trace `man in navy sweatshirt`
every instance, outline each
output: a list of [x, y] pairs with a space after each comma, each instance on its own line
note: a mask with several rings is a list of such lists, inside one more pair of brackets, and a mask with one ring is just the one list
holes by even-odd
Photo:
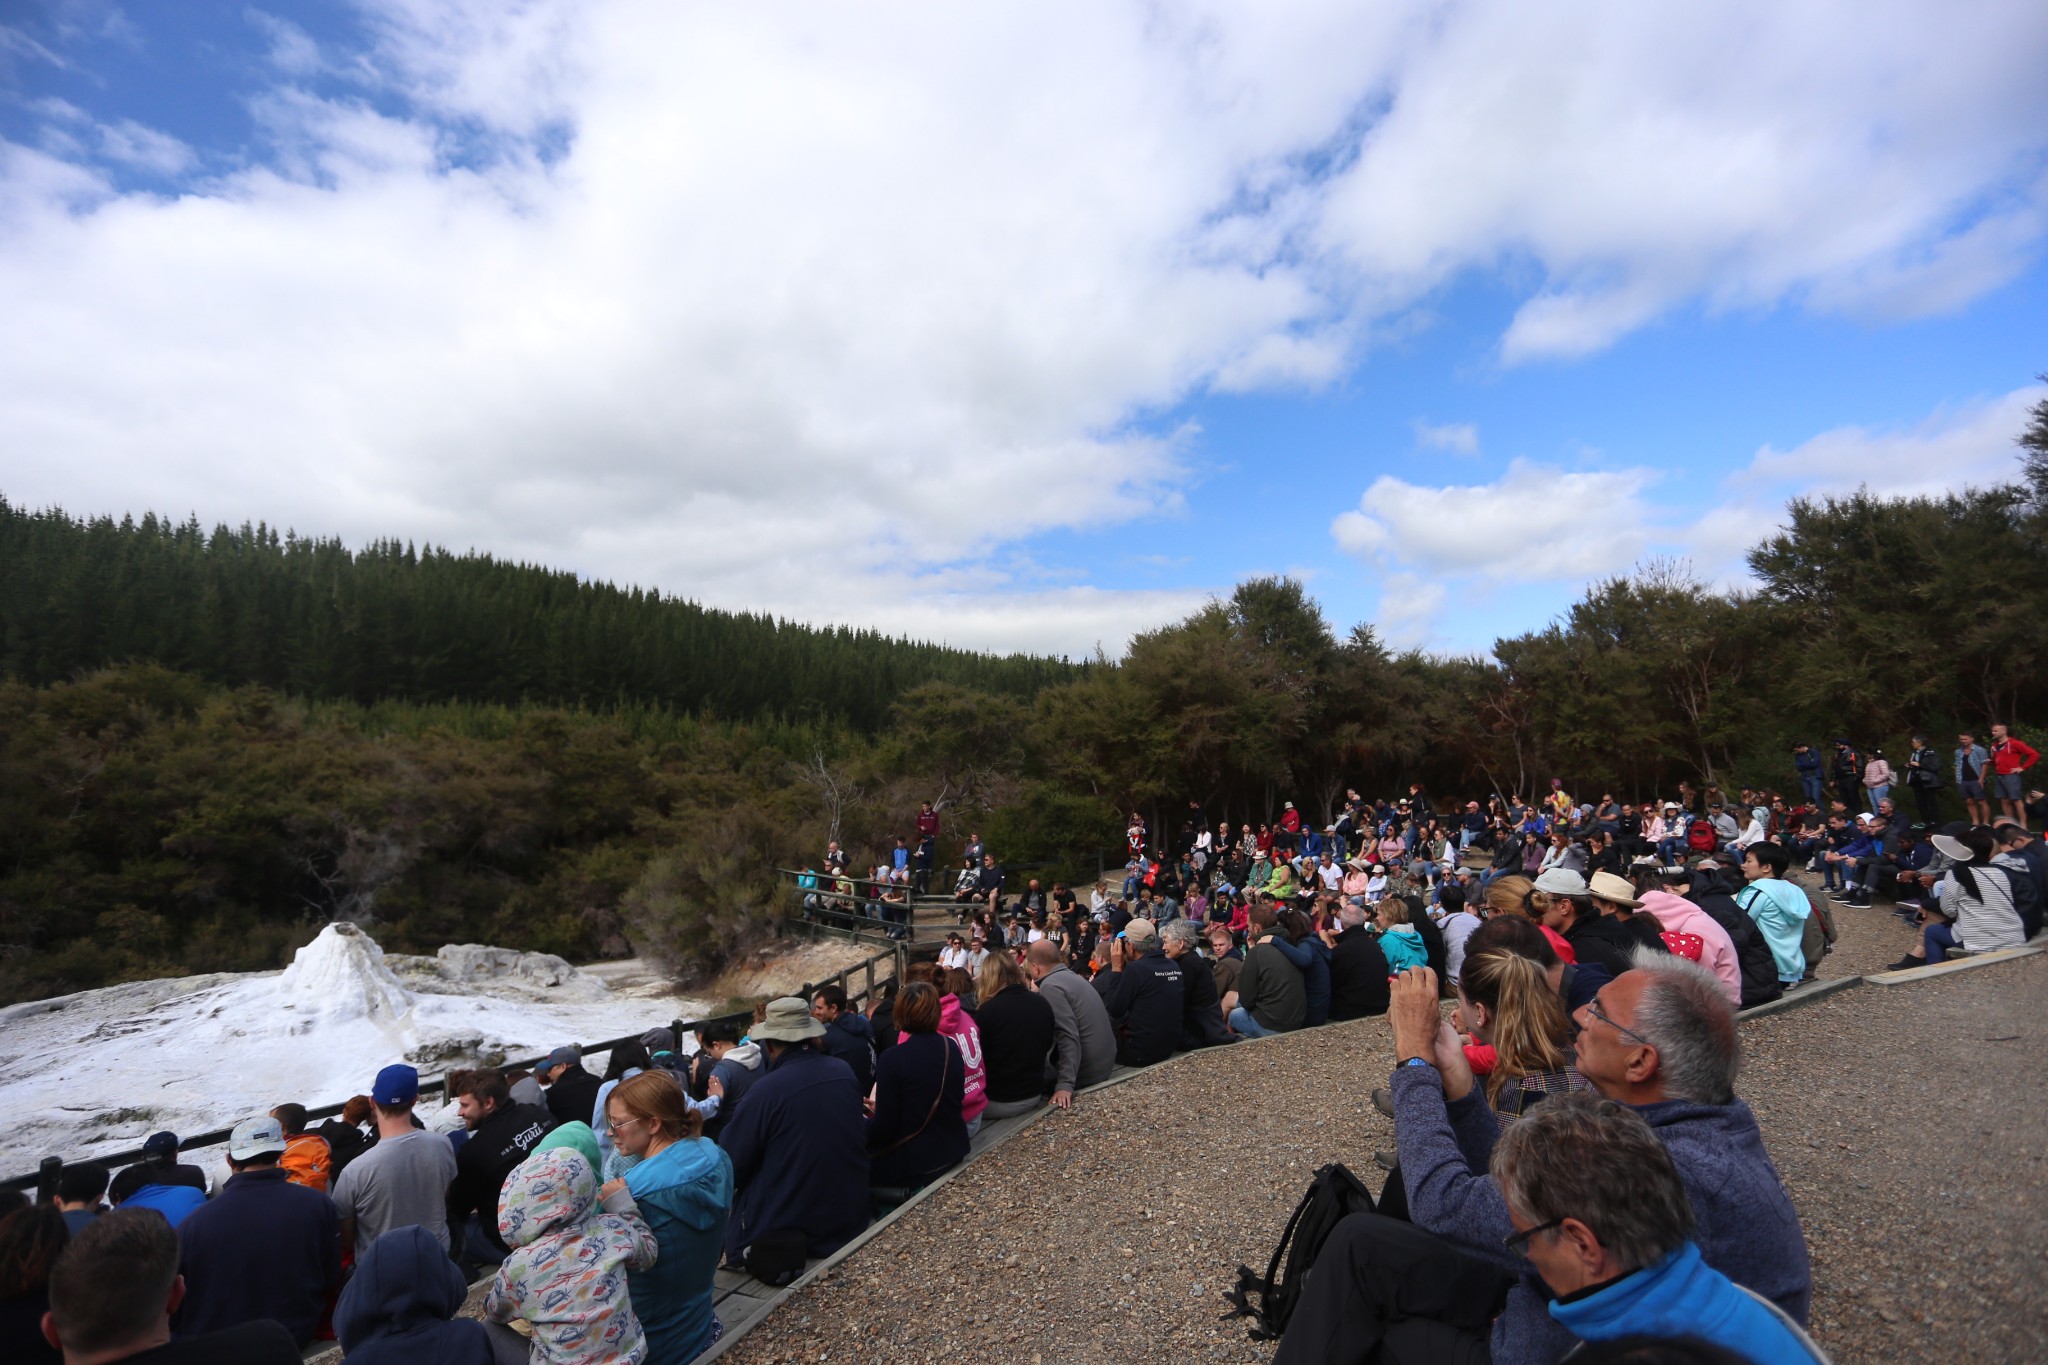
[[334, 1203], [326, 1194], [292, 1183], [279, 1162], [287, 1147], [279, 1120], [266, 1115], [243, 1120], [233, 1131], [227, 1156], [233, 1174], [216, 1198], [190, 1213], [178, 1227], [179, 1261], [187, 1292], [174, 1317], [174, 1333], [181, 1338], [230, 1328], [265, 1318], [283, 1324], [302, 1349], [314, 1339], [329, 1295], [340, 1278], [339, 1219]]
[[[1575, 1338], [1547, 1312], [1548, 1291], [1510, 1241], [1518, 1232], [1500, 1188], [1487, 1174], [1500, 1126], [1470, 1072], [1457, 1034], [1441, 1016], [1435, 973], [1413, 967], [1394, 983], [1390, 1012], [1397, 1062], [1391, 1083], [1400, 1165], [1413, 1225], [1375, 1213], [1351, 1214], [1332, 1229], [1284, 1336], [1275, 1364], [1488, 1358], [1495, 1365], [1550, 1365], [1572, 1348]], [[1679, 956], [1646, 952], [1574, 1014], [1578, 1069], [1603, 1096], [1634, 1108], [1664, 1143], [1692, 1204], [1697, 1244], [1707, 1264], [1805, 1324], [1811, 1293], [1811, 1270], [1803, 1232], [1749, 1108], [1732, 1094], [1738, 1056], [1733, 1006], [1710, 971]]]

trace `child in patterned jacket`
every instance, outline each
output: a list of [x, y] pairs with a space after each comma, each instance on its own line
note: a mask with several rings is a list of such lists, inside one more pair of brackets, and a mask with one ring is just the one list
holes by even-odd
[[599, 1361], [638, 1365], [646, 1355], [646, 1342], [628, 1295], [626, 1271], [652, 1268], [658, 1256], [658, 1243], [639, 1213], [630, 1193], [622, 1189], [598, 1207], [596, 1174], [585, 1156], [569, 1147], [538, 1151], [516, 1168], [506, 1182], [500, 1204], [499, 1228], [511, 1250], [484, 1302], [486, 1317], [500, 1324], [519, 1317], [533, 1326], [531, 1360], [549, 1365], [588, 1365]]

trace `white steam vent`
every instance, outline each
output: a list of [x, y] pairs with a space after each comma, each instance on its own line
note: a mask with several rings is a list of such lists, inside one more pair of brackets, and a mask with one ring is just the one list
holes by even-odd
[[385, 963], [382, 948], [357, 926], [343, 922], [330, 923], [312, 942], [299, 950], [278, 981], [278, 1004], [301, 1015], [335, 1023], [362, 1020], [384, 1025], [399, 1023], [412, 1013], [415, 999]]

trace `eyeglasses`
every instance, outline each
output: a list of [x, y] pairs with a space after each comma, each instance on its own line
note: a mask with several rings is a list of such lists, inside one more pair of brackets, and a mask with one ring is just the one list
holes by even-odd
[[1565, 1219], [1560, 1217], [1503, 1238], [1503, 1245], [1508, 1250], [1526, 1255], [1526, 1243], [1537, 1234], [1558, 1228]]
[[615, 1134], [637, 1123], [644, 1121], [641, 1117], [634, 1117], [623, 1121], [616, 1121], [607, 1119], [606, 1124], [607, 1129]]
[[[1585, 1013], [1613, 1028], [1618, 1034], [1643, 1046], [1655, 1048], [1656, 1044], [1641, 1035], [1622, 1026], [1603, 1013], [1596, 999], [1588, 1002], [1584, 1009]], [[1575, 1034], [1583, 1031], [1574, 1016]]]

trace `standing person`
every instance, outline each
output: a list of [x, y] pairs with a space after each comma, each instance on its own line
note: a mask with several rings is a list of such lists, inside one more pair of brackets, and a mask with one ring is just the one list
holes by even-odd
[[1863, 757], [1847, 738], [1838, 737], [1833, 742], [1835, 751], [1833, 770], [1838, 795], [1846, 807], [1854, 811], [1861, 805], [1862, 779], [1864, 767]]
[[119, 1209], [105, 1216], [75, 1238], [55, 1260], [48, 1286], [49, 1310], [44, 1319], [45, 1337], [61, 1348], [69, 1365], [105, 1365], [133, 1358], [155, 1365], [300, 1365], [302, 1355], [287, 1329], [275, 1321], [259, 1319], [219, 1331], [172, 1340], [171, 1316], [183, 1303], [187, 1288], [179, 1275], [179, 1241], [166, 1220], [154, 1211]]
[[242, 1120], [233, 1130], [227, 1156], [233, 1173], [217, 1197], [188, 1216], [179, 1227], [180, 1265], [187, 1293], [175, 1316], [179, 1336], [218, 1331], [262, 1318], [283, 1324], [302, 1349], [315, 1340], [331, 1294], [340, 1284], [340, 1240], [335, 1206], [325, 1192], [301, 1185], [283, 1165], [289, 1142], [278, 1119], [267, 1116]]
[[393, 1229], [417, 1225], [429, 1232], [445, 1254], [450, 1247], [447, 1219], [447, 1195], [457, 1173], [456, 1153], [445, 1136], [414, 1127], [412, 1119], [418, 1095], [418, 1072], [409, 1065], [395, 1064], [380, 1070], [370, 1093], [378, 1136], [374, 1147], [348, 1164], [335, 1184], [333, 1195], [344, 1245], [352, 1245], [359, 1263], [379, 1237]]
[[712, 1308], [713, 1284], [734, 1201], [734, 1163], [725, 1151], [702, 1134], [701, 1117], [688, 1107], [682, 1088], [672, 1074], [656, 1069], [622, 1081], [606, 1099], [606, 1125], [618, 1149], [635, 1160], [623, 1178], [608, 1182], [598, 1191], [609, 1207], [622, 1191], [629, 1195], [660, 1249], [652, 1266], [628, 1266], [628, 1292], [647, 1342], [646, 1365], [683, 1365], [714, 1343], [723, 1332]]
[[1939, 792], [1944, 784], [1940, 771], [1939, 756], [1924, 735], [1914, 735], [1906, 766], [1905, 781], [1914, 794], [1919, 823], [1933, 827], [1939, 824]]
[[1821, 758], [1805, 741], [1794, 744], [1792, 751], [1796, 774], [1806, 801], [1810, 805], [1819, 808], [1823, 801], [1823, 766]]
[[1973, 825], [1988, 824], [1990, 819], [1989, 805], [1986, 799], [1986, 786], [1992, 782], [1990, 752], [1977, 742], [1972, 732], [1963, 732], [1958, 735], [1958, 745], [1954, 752], [1954, 774], [1959, 794], [1965, 803], [1968, 823]]
[[[2038, 751], [2010, 734], [2008, 727], [2002, 724], [1992, 725], [1991, 762], [2001, 814], [2026, 829], [2026, 810], [2023, 792], [2025, 771], [2038, 762], [2040, 757]], [[1988, 819], [1977, 823], [1990, 824]]]
[[1895, 774], [1882, 750], [1874, 748], [1869, 753], [1862, 776], [1862, 783], [1869, 810], [1874, 814], [1878, 811], [1880, 803], [1886, 799], [1895, 780]]
[[[458, 1109], [469, 1136], [457, 1155], [457, 1175], [446, 1191], [446, 1218], [450, 1231], [464, 1227], [464, 1219], [473, 1213], [485, 1241], [501, 1255], [510, 1250], [499, 1229], [499, 1198], [510, 1172], [529, 1156], [540, 1139], [557, 1124], [543, 1106], [514, 1104], [502, 1070], [480, 1069], [469, 1074], [467, 1086], [458, 1090]], [[481, 1250], [471, 1245], [463, 1250], [487, 1260]]]
[[766, 1056], [765, 1073], [751, 1085], [746, 1101], [720, 1138], [731, 1159], [736, 1194], [725, 1238], [727, 1260], [743, 1262], [750, 1247], [775, 1234], [789, 1234], [781, 1241], [800, 1242], [810, 1257], [828, 1256], [863, 1230], [869, 1221], [868, 1174], [863, 1099], [846, 1064], [814, 1046], [826, 1031], [801, 998], [772, 999], [749, 1035]]

